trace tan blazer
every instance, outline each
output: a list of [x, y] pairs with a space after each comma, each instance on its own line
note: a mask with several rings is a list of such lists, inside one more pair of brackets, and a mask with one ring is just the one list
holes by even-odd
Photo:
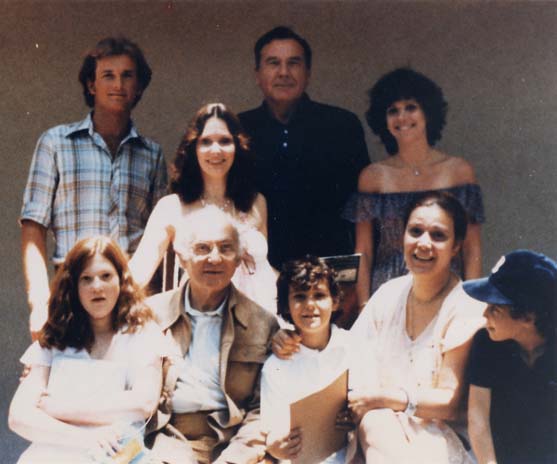
[[[270, 351], [270, 339], [279, 327], [276, 318], [247, 297], [230, 284], [230, 292], [223, 316], [223, 322], [220, 352], [220, 375], [221, 387], [225, 394], [228, 409], [211, 413], [208, 417], [209, 426], [217, 433], [218, 441], [215, 451], [219, 462], [245, 464], [258, 462], [265, 456], [265, 439], [261, 432], [259, 420], [260, 390], [260, 370]], [[179, 349], [183, 357], [187, 353], [191, 340], [191, 322], [184, 308], [184, 296], [186, 284], [176, 289], [150, 297], [147, 302], [156, 314], [158, 321], [166, 335]], [[172, 410], [172, 395], [175, 389], [178, 376], [177, 368], [173, 365], [171, 359], [165, 362], [165, 377], [161, 402], [157, 416], [149, 424], [149, 431], [168, 431], [173, 428], [169, 423]], [[175, 429], [170, 433], [175, 436]]]

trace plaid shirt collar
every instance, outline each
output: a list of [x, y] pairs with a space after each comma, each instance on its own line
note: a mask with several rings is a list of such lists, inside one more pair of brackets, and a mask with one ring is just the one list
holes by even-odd
[[[91, 138], [95, 139], [95, 134], [99, 134], [94, 130], [93, 117], [93, 113], [91, 110], [84, 119], [75, 125], [69, 126], [66, 130], [65, 137], [69, 138], [75, 134], [85, 131], [89, 134]], [[130, 120], [130, 129], [128, 133], [124, 138], [120, 144], [123, 144], [130, 140], [135, 139], [139, 140], [143, 144], [145, 145], [143, 138], [139, 133], [133, 121], [134, 120]]]

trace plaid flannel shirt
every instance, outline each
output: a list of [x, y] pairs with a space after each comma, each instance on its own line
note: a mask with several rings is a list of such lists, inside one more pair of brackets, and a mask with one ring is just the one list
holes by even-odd
[[124, 251], [131, 253], [136, 249], [151, 211], [158, 200], [166, 193], [167, 183], [166, 165], [159, 145], [153, 141], [140, 135], [132, 122], [128, 134], [122, 141], [114, 158], [101, 136], [94, 131], [92, 118], [90, 113], [83, 121], [54, 127], [42, 134], [35, 149], [25, 190], [20, 220], [32, 220], [52, 230], [55, 238], [54, 263], [61, 263], [68, 252], [79, 239], [98, 234], [110, 236], [118, 242]]

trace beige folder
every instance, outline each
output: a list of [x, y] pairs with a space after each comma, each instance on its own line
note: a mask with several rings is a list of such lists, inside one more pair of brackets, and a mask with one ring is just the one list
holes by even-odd
[[347, 431], [339, 430], [335, 427], [337, 414], [346, 407], [347, 401], [348, 379], [348, 371], [346, 370], [341, 375], [325, 388], [290, 405], [291, 423], [291, 429], [295, 427], [302, 427], [302, 450], [298, 457], [292, 460], [292, 464], [318, 464], [334, 452], [344, 447], [347, 441]]

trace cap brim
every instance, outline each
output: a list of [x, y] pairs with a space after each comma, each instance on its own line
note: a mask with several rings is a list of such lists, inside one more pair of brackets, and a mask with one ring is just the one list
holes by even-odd
[[512, 305], [513, 301], [508, 298], [504, 295], [490, 282], [488, 277], [484, 278], [466, 281], [463, 284], [463, 289], [468, 295], [477, 300], [491, 304], [504, 305]]

